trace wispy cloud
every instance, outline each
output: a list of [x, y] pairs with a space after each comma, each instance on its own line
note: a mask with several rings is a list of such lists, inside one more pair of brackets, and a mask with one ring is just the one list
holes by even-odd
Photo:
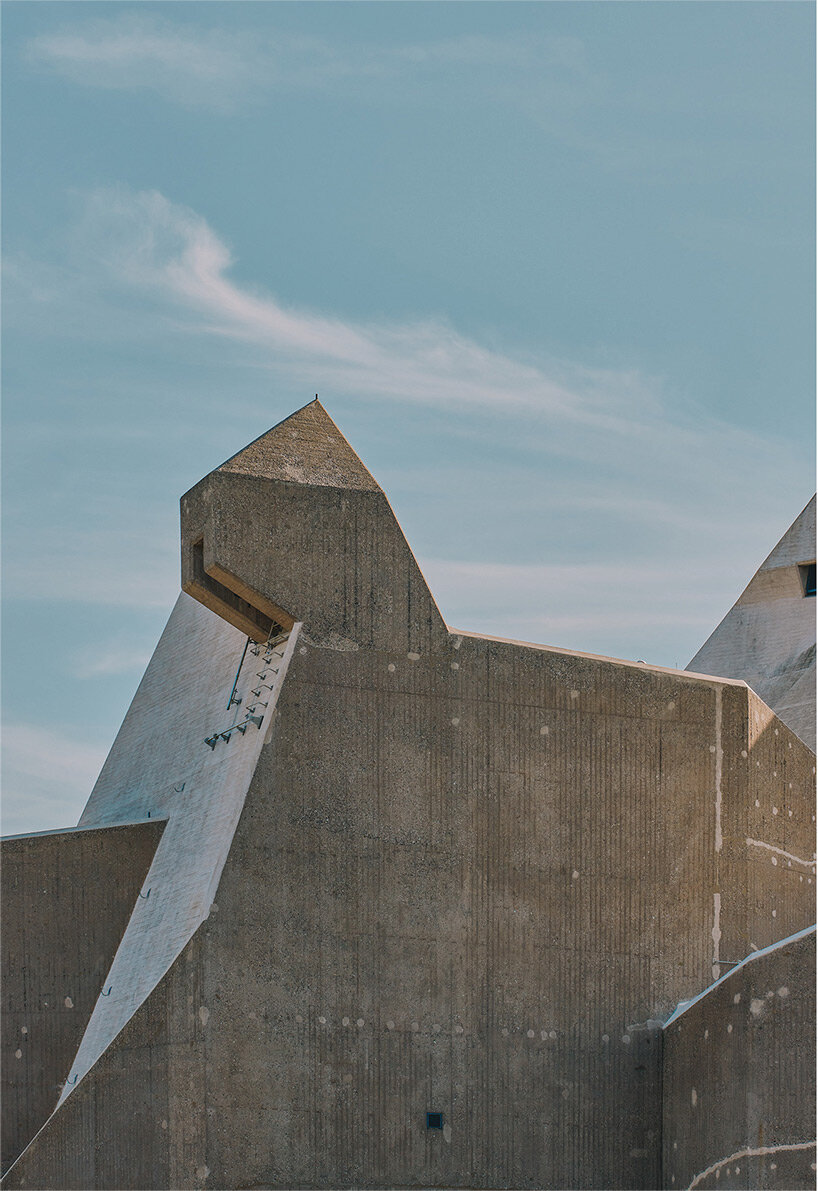
[[14, 547], [15, 565], [8, 569], [4, 584], [4, 599], [47, 600], [57, 597], [61, 601], [135, 609], [165, 609], [170, 607], [178, 592], [178, 548], [175, 537], [159, 540], [151, 533], [140, 534], [117, 528], [97, 527], [61, 533], [38, 532], [36, 551], [25, 549], [25, 541]]
[[[670, 630], [679, 643], [679, 655], [665, 664], [685, 665], [693, 651], [713, 630], [712, 587], [715, 578], [711, 556], [694, 558], [678, 558], [670, 566], [596, 559], [580, 564], [529, 565], [425, 559], [421, 563], [446, 620], [452, 620], [452, 610], [457, 609], [456, 628], [613, 656], [631, 656], [624, 643], [640, 640], [640, 657], [651, 661], [651, 647]], [[679, 601], [680, 590], [687, 594], [682, 608]]]
[[95, 651], [90, 654], [86, 653], [77, 659], [74, 668], [74, 672], [78, 678], [87, 679], [116, 676], [132, 673], [143, 673], [152, 654], [151, 648], [134, 649], [124, 641]]
[[587, 99], [590, 83], [582, 42], [573, 36], [545, 35], [488, 37], [471, 34], [394, 46], [363, 42], [333, 42], [279, 30], [273, 33], [214, 27], [207, 29], [133, 13], [37, 36], [28, 44], [28, 59], [79, 85], [125, 90], [149, 90], [184, 106], [228, 110], [277, 90], [298, 91], [314, 90], [367, 94], [376, 86], [387, 101], [407, 97], [431, 101], [436, 85], [473, 82], [486, 94], [513, 100], [521, 95], [519, 80], [536, 80], [537, 89], [549, 102], [571, 103]]
[[59, 826], [72, 826], [76, 823], [106, 757], [105, 749], [39, 724], [17, 722], [4, 725], [2, 736], [3, 770], [3, 832], [11, 834], [23, 831], [49, 830]]
[[513, 355], [485, 347], [439, 319], [397, 324], [355, 322], [285, 305], [269, 292], [233, 281], [231, 249], [199, 214], [157, 193], [104, 189], [87, 196], [84, 251], [103, 265], [119, 284], [139, 288], [168, 303], [195, 331], [257, 347], [270, 367], [306, 386], [325, 381], [332, 391], [451, 410], [527, 413], [547, 418], [550, 453], [611, 460], [612, 437], [644, 474], [665, 451], [684, 461], [688, 483], [729, 471], [731, 460], [756, 451], [771, 469], [781, 465], [775, 446], [694, 408], [687, 417], [671, 416], [661, 381], [632, 369], [600, 369], [560, 360]]
[[549, 414], [558, 419], [604, 432], [621, 428], [623, 415], [636, 420], [657, 408], [656, 395], [647, 380], [635, 371], [606, 371], [551, 361], [547, 371], [540, 363], [489, 350], [441, 321], [421, 321], [400, 325], [356, 323], [286, 306], [270, 294], [238, 284], [229, 277], [233, 260], [228, 246], [198, 213], [172, 202], [156, 191], [136, 193], [120, 189], [97, 191], [89, 197], [86, 220], [87, 251], [98, 256], [120, 281], [149, 291], [200, 317], [196, 329], [260, 346], [281, 368], [306, 381], [327, 379], [334, 390], [451, 408], [516, 409]]

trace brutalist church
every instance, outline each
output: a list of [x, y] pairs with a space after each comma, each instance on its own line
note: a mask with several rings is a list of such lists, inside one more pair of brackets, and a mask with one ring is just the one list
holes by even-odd
[[453, 630], [445, 624], [384, 494], [317, 400], [298, 411], [205, 477], [181, 501], [182, 590], [77, 827], [4, 841], [4, 1188], [807, 1188], [815, 1185], [815, 620], [815, 505], [807, 505], [685, 672]]

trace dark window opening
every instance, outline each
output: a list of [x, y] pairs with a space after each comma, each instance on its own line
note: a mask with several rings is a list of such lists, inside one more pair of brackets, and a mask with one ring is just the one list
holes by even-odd
[[799, 565], [799, 573], [802, 585], [803, 593], [805, 597], [816, 597], [816, 561], [811, 562]]
[[[204, 569], [204, 539], [202, 538], [192, 544], [193, 580], [197, 587], [214, 598], [217, 607], [212, 602], [207, 605], [256, 641], [262, 641], [272, 638], [283, 631], [281, 626], [269, 616], [211, 576]], [[237, 615], [233, 619], [229, 614], [230, 610]]]
[[441, 1130], [443, 1127], [443, 1114], [439, 1112], [427, 1112], [426, 1117], [426, 1127], [430, 1130]]

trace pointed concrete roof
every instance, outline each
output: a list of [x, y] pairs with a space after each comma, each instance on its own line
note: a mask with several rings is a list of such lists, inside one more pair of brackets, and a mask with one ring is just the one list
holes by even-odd
[[226, 461], [216, 471], [309, 485], [371, 491], [381, 491], [378, 485], [316, 397], [312, 402], [293, 413]]

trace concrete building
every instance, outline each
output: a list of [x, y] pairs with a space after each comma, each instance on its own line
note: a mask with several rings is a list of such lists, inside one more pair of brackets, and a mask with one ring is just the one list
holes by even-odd
[[[802, 1163], [766, 1161], [762, 1184], [717, 1164], [749, 1144], [775, 1064], [794, 1036], [782, 1015], [792, 1011], [805, 1046], [811, 1037], [801, 940], [814, 919], [814, 754], [746, 683], [448, 630], [382, 491], [317, 401], [288, 418], [203, 479], [182, 500], [182, 591], [76, 830], [14, 839], [5, 843], [5, 1188], [680, 1187], [713, 1165], [723, 1186], [808, 1187], [815, 1181], [800, 1101], [777, 1113], [772, 1144]], [[776, 949], [767, 981], [793, 990], [764, 1011], [783, 1023], [755, 1064], [735, 1071], [724, 1048], [697, 1051], [692, 1035], [662, 1030], [681, 1002], [700, 997], [680, 1020], [724, 1020], [724, 971], [794, 935], [793, 950]], [[697, 1087], [715, 1097], [711, 1053], [733, 1092], [730, 1127], [705, 1131], [690, 1122], [685, 1094], [695, 1059]], [[801, 1101], [810, 1079], [794, 1065]], [[672, 1076], [662, 1072], [672, 1038]]]
[[744, 679], [779, 717], [814, 751], [816, 742], [816, 636], [815, 611], [816, 574], [816, 500], [814, 496], [769, 555], [727, 615], [691, 661], [687, 669], [697, 672]]

